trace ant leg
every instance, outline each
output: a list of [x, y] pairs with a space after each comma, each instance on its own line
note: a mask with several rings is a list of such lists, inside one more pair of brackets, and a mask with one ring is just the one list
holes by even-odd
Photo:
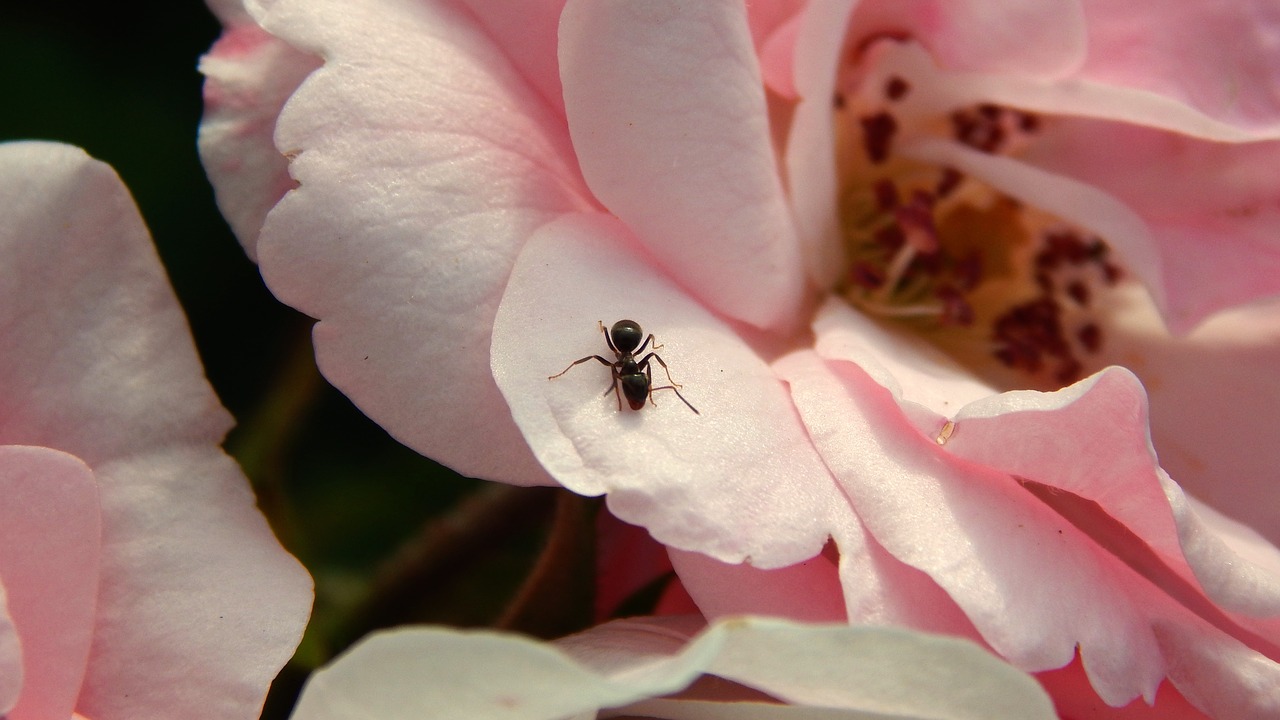
[[[657, 407], [656, 403], [653, 399], [653, 387], [651, 366], [645, 361], [642, 366], [646, 375], [647, 399], [655, 408]], [[649, 338], [653, 338], [651, 334]]]
[[593, 355], [582, 358], [572, 363], [561, 372], [548, 377], [549, 380], [557, 378], [563, 375], [575, 366], [584, 362], [594, 359], [607, 366], [613, 368], [614, 363], [609, 361], [602, 357], [597, 355]]
[[[649, 376], [650, 382], [649, 396], [652, 403], [652, 395], [654, 391], [664, 389], [670, 389], [696, 414], [700, 415], [700, 412], [679, 392], [680, 384], [674, 382], [665, 363], [656, 353], [651, 353], [639, 363], [639, 366], [644, 367]], [[649, 363], [650, 358], [656, 360], [664, 369], [671, 384], [667, 386], [652, 387], [652, 379], [651, 366]]]
[[696, 414], [700, 415], [700, 412], [686, 399], [683, 396], [676, 387], [672, 385], [667, 386], [653, 387], [650, 388], [650, 400], [652, 403], [652, 393], [658, 390], [667, 389], [672, 390], [686, 406]]
[[612, 375], [612, 383], [610, 388], [606, 390], [604, 394], [607, 395], [610, 389], [614, 392], [618, 406], [618, 411], [621, 412], [622, 408], [621, 394], [618, 389], [621, 377], [618, 372], [616, 365], [611, 365]]
[[651, 332], [643, 343], [633, 352], [633, 355], [639, 355], [645, 351], [645, 349], [651, 341], [655, 343], [650, 350], [658, 350], [665, 346], [661, 344], [657, 344], [654, 336]]
[[598, 320], [598, 326], [605, 338], [607, 344], [611, 351], [617, 355], [621, 354], [614, 345], [609, 332], [604, 326], [602, 322]]
[[681, 384], [675, 382], [671, 376], [667, 364], [655, 353], [650, 351], [650, 354], [644, 358], [640, 364], [647, 367], [650, 359], [656, 360], [663, 368], [667, 375], [671, 385], [678, 388], [683, 387]]

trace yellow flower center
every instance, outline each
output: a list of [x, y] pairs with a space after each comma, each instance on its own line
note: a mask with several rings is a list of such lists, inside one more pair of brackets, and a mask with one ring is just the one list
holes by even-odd
[[940, 136], [986, 153], [1015, 155], [1033, 141], [1046, 121], [1033, 114], [987, 103], [961, 109], [940, 117], [911, 117], [897, 109], [912, 90], [910, 81], [901, 77], [869, 77], [852, 67], [833, 102], [837, 131], [837, 155], [841, 186], [839, 213], [848, 266], [835, 291], [867, 314], [908, 328], [924, 336], [985, 377], [1004, 384], [1046, 389], [1060, 387], [1082, 377], [1105, 340], [1095, 313], [1122, 275], [1105, 243], [951, 168], [931, 166], [894, 153], [894, 145], [905, 137]]

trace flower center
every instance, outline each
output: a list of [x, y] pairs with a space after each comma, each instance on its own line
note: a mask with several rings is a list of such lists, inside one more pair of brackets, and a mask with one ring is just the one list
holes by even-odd
[[924, 164], [894, 152], [896, 145], [913, 138], [944, 137], [985, 153], [1015, 155], [1035, 140], [1045, 121], [1034, 114], [986, 103], [943, 112], [919, 112], [911, 104], [912, 84], [906, 77], [866, 72], [866, 53], [849, 62], [834, 99], [841, 192], [839, 211], [848, 267], [835, 290], [861, 311], [920, 333], [977, 372], [1003, 384], [1046, 389], [1060, 387], [1081, 378], [1105, 340], [1096, 313], [1122, 275], [1103, 242], [952, 168]]

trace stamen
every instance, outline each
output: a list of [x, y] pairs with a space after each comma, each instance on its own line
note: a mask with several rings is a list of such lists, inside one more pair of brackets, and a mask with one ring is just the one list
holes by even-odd
[[976, 113], [963, 110], [958, 110], [952, 113], [951, 120], [954, 136], [957, 141], [986, 153], [994, 153], [1000, 150], [1004, 142], [1006, 133], [1001, 124], [1000, 109], [990, 105], [981, 105]]
[[892, 259], [885, 274], [885, 282], [874, 295], [874, 299], [880, 302], [886, 302], [901, 281], [911, 263], [917, 255], [917, 247], [910, 243], [904, 243], [897, 253]]
[[883, 211], [890, 211], [898, 207], [901, 203], [899, 192], [896, 184], [887, 179], [881, 179], [873, 188], [878, 208]]
[[884, 273], [879, 269], [867, 261], [859, 261], [854, 263], [849, 272], [849, 282], [853, 285], [871, 290], [881, 287], [885, 281]]
[[891, 101], [896, 101], [901, 99], [907, 95], [910, 89], [910, 85], [903, 79], [897, 76], [892, 76], [886, 82], [884, 90], [886, 97]]
[[[867, 76], [852, 72], [832, 101], [854, 155], [842, 169], [851, 181], [842, 199], [849, 262], [842, 290], [849, 300], [870, 315], [907, 321], [964, 357], [992, 356], [1009, 368], [1034, 377], [1032, 385], [1075, 382], [1087, 370], [1090, 355], [1102, 348], [1102, 330], [1090, 313], [1103, 302], [1097, 293], [1122, 278], [1121, 268], [1111, 262], [1108, 246], [1099, 239], [1067, 227], [1042, 230], [1052, 219], [953, 167], [923, 167], [911, 159], [895, 157], [894, 151], [908, 133], [933, 132], [934, 123], [900, 123], [895, 113], [914, 109], [896, 105], [913, 91], [906, 78], [891, 74], [863, 86]], [[991, 103], [980, 103], [957, 109], [938, 120], [948, 120], [954, 140], [984, 153], [1019, 154], [1043, 127], [1040, 115]], [[849, 63], [856, 65], [862, 56], [855, 52]]]
[[864, 310], [880, 316], [905, 319], [923, 317], [937, 317], [941, 315], [943, 310], [940, 306], [928, 304], [916, 305], [899, 305], [878, 303], [872, 300], [863, 300], [858, 306]]
[[935, 254], [940, 247], [932, 210], [934, 197], [922, 191], [916, 191], [908, 204], [899, 207], [894, 210], [894, 216], [905, 237], [906, 242], [924, 254]]
[[1096, 353], [1100, 349], [1102, 341], [1101, 330], [1096, 324], [1090, 323], [1081, 327], [1077, 332], [1077, 338], [1082, 346], [1090, 353]]
[[975, 314], [972, 307], [956, 287], [948, 286], [942, 286], [934, 293], [942, 303], [942, 311], [940, 319], [943, 325], [964, 326], [972, 325], [975, 319]]
[[1055, 379], [1064, 386], [1068, 385], [1077, 381], [1083, 377], [1083, 365], [1074, 358], [1068, 358], [1059, 368], [1058, 372], [1055, 375]]
[[1009, 367], [1035, 373], [1041, 369], [1044, 355], [1062, 359], [1070, 359], [1069, 347], [1063, 334], [1059, 306], [1051, 298], [1040, 298], [1015, 306], [996, 319], [993, 329], [993, 339], [1002, 346], [995, 356]]
[[[1043, 246], [1034, 256], [1034, 279], [1041, 293], [1040, 297], [1013, 307], [997, 318], [993, 326], [992, 338], [997, 345], [992, 354], [1006, 366], [1036, 375], [1050, 359], [1055, 360], [1051, 378], [1064, 386], [1082, 377], [1084, 366], [1075, 352], [1096, 353], [1102, 345], [1102, 330], [1096, 323], [1087, 320], [1075, 330], [1069, 342], [1062, 320], [1063, 303], [1068, 298], [1080, 308], [1087, 308], [1092, 301], [1093, 292], [1087, 280], [1079, 275], [1089, 265], [1097, 266], [1103, 277], [1107, 276], [1109, 248], [1098, 238], [1084, 240], [1071, 229], [1056, 229], [1042, 235]], [[1055, 294], [1055, 276], [1064, 272], [1072, 274], [1065, 282], [1062, 295]]]
[[1119, 279], [1123, 277], [1123, 271], [1117, 266], [1108, 262], [1104, 262], [1102, 265], [1102, 269], [1104, 273], [1104, 278], [1108, 285], [1115, 285]]
[[1067, 294], [1078, 304], [1082, 306], [1088, 306], [1090, 295], [1088, 288], [1082, 281], [1077, 280], [1069, 283], [1066, 288]]
[[953, 273], [957, 288], [964, 293], [976, 289], [983, 277], [982, 258], [979, 252], [975, 250], [957, 262], [953, 269]]
[[960, 184], [964, 180], [964, 175], [953, 168], [948, 167], [943, 169], [942, 175], [935, 188], [935, 194], [940, 198], [944, 198], [950, 195]]
[[870, 116], [864, 116], [859, 119], [863, 130], [864, 148], [868, 157], [872, 163], [878, 165], [884, 163], [889, 157], [892, 139], [898, 128], [897, 120], [890, 114], [886, 112], [881, 112]]

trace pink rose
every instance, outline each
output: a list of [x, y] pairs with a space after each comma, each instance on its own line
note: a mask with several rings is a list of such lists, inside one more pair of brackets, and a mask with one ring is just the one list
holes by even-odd
[[[279, 0], [219, 9], [228, 30], [201, 65], [208, 78], [201, 146], [224, 211], [279, 298], [316, 318], [316, 357], [325, 376], [404, 443], [469, 475], [520, 484], [558, 483], [581, 494], [607, 494], [610, 511], [667, 545], [684, 586], [707, 617], [746, 612], [903, 625], [976, 639], [1027, 672], [1042, 672], [1063, 713], [1084, 715], [1137, 700], [1225, 718], [1280, 713], [1280, 555], [1274, 426], [1280, 384], [1270, 380], [1280, 349], [1275, 157], [1280, 149], [1280, 19], [1268, 3], [937, 2], [789, 3], [544, 2], [520, 5]], [[637, 319], [670, 370], [652, 363], [654, 385], [676, 384], [697, 415], [665, 391], [639, 412], [619, 409], [607, 394], [609, 371], [591, 360], [548, 382], [579, 357], [615, 358], [596, 322]]]
[[257, 718], [269, 683], [295, 649], [309, 613], [312, 583], [303, 568], [280, 547], [258, 510], [245, 478], [218, 446], [232, 423], [205, 380], [190, 335], [136, 207], [113, 170], [75, 148], [45, 142], [0, 144], [0, 267], [5, 279], [0, 285], [0, 399], [0, 691], [0, 715], [8, 719]]
[[669, 617], [620, 620], [547, 644], [508, 634], [428, 628], [406, 628], [377, 634], [363, 641], [310, 678], [293, 716], [297, 720], [339, 720], [372, 717], [390, 720], [442, 717], [529, 720], [608, 717], [682, 718], [867, 717], [1031, 720], [1054, 717], [1050, 701], [1034, 681], [969, 643], [896, 629], [838, 626], [806, 626], [765, 618], [731, 618], [704, 628], [700, 617]]

